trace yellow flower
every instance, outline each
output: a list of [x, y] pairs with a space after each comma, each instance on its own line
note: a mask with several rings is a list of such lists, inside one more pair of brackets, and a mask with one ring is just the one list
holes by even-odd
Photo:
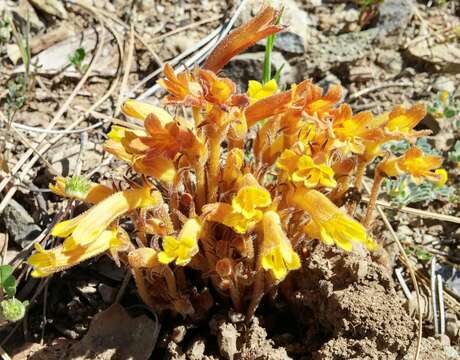
[[403, 173], [410, 174], [412, 179], [416, 184], [420, 184], [425, 178], [430, 181], [443, 185], [443, 182], [447, 181], [447, 173], [442, 169], [432, 171], [442, 165], [443, 158], [439, 156], [429, 155], [425, 155], [422, 150], [421, 150], [416, 147], [411, 147], [406, 153], [399, 157], [386, 160], [379, 165], [379, 169], [388, 176], [397, 176]]
[[446, 170], [444, 169], [436, 169], [435, 172], [435, 174], [439, 176], [439, 180], [436, 182], [436, 186], [441, 187], [445, 185], [448, 179], [448, 174]]
[[161, 204], [162, 200], [161, 194], [157, 191], [153, 191], [148, 187], [142, 187], [142, 188], [123, 191], [115, 193], [91, 208], [86, 212], [76, 218], [59, 223], [52, 229], [52, 236], [66, 237], [71, 234], [73, 235], [64, 241], [64, 249], [68, 250], [82, 246], [87, 246], [97, 239], [108, 226], [116, 219], [124, 214], [137, 208], [146, 208]]
[[164, 125], [174, 121], [173, 117], [169, 113], [163, 109], [148, 103], [140, 102], [139, 101], [130, 99], [125, 102], [122, 109], [123, 113], [131, 117], [144, 121], [150, 114], [154, 114], [160, 121]]
[[391, 132], [396, 132], [406, 134], [412, 134], [415, 126], [425, 117], [426, 113], [426, 109], [425, 105], [420, 103], [413, 106], [409, 109], [406, 110], [403, 106], [398, 106], [393, 109], [388, 116], [388, 121], [385, 125], [385, 129]]
[[103, 200], [113, 194], [113, 189], [104, 185], [91, 182], [82, 177], [74, 176], [70, 178], [58, 177], [55, 178], [55, 184], [50, 184], [49, 187], [52, 192], [58, 195], [65, 197], [74, 198], [90, 204], [94, 204]]
[[36, 252], [28, 258], [28, 263], [35, 268], [31, 276], [38, 277], [44, 277], [71, 267], [88, 259], [103, 253], [109, 249], [113, 254], [119, 251], [125, 250], [129, 244], [126, 234], [117, 229], [105, 230], [93, 241], [87, 246], [77, 246], [71, 249], [66, 249], [63, 245], [50, 250], [45, 250], [39, 243], [35, 244]]
[[315, 164], [312, 158], [307, 155], [300, 156], [293, 151], [288, 149], [283, 152], [278, 160], [277, 165], [278, 167], [288, 173], [291, 180], [296, 183], [302, 183], [305, 187], [310, 188], [321, 186], [332, 188], [336, 187], [337, 184], [334, 178], [334, 172], [332, 168], [323, 164]]
[[278, 89], [277, 85], [276, 80], [273, 79], [263, 84], [255, 80], [249, 80], [248, 87], [248, 94], [252, 104], [258, 100], [265, 98], [274, 94]]
[[367, 237], [364, 227], [343, 212], [332, 203], [326, 196], [315, 190], [310, 190], [303, 188], [297, 188], [294, 193], [291, 199], [294, 205], [306, 211], [310, 215], [311, 220], [304, 230], [311, 238], [318, 238], [326, 244], [331, 245], [335, 244], [340, 247], [348, 251], [352, 250], [354, 241], [360, 243], [371, 249], [373, 244], [371, 239]]
[[261, 260], [262, 266], [266, 271], [270, 270], [275, 278], [280, 281], [286, 277], [288, 271], [298, 269], [301, 265], [299, 256], [292, 248], [291, 242], [286, 235], [281, 225], [281, 221], [279, 215], [274, 211], [268, 211], [264, 213], [263, 220], [263, 241], [261, 253], [262, 258]]
[[177, 239], [172, 236], [165, 236], [163, 239], [163, 250], [158, 255], [159, 262], [163, 264], [168, 264], [175, 260], [175, 264], [182, 266], [187, 265], [195, 254], [199, 252], [198, 241], [201, 230], [201, 224], [195, 219], [188, 219], [185, 223]]
[[227, 186], [229, 186], [235, 182], [242, 175], [241, 171], [244, 161], [244, 154], [242, 150], [238, 148], [234, 148], [228, 153], [222, 175], [222, 179]]
[[244, 234], [255, 225], [262, 220], [263, 214], [263, 209], [269, 206], [272, 202], [270, 193], [264, 188], [258, 184], [256, 180], [251, 174], [246, 174], [240, 181], [240, 188], [236, 195], [232, 200], [231, 205], [226, 203], [216, 203], [205, 205], [202, 210], [205, 215], [207, 220], [221, 223], [231, 228], [238, 233]]

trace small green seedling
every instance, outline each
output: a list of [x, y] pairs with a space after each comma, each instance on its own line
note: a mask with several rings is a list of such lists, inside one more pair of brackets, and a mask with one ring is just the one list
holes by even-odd
[[74, 53], [69, 56], [69, 62], [74, 65], [77, 70], [81, 72], [83, 72], [87, 69], [87, 65], [83, 63], [84, 60], [86, 56], [86, 51], [82, 48], [77, 48]]
[[9, 265], [1, 265], [0, 269], [0, 317], [8, 321], [14, 322], [19, 320], [23, 318], [25, 314], [26, 309], [28, 302], [26, 301], [22, 302], [15, 298], [16, 290], [16, 280], [13, 274], [13, 268]]

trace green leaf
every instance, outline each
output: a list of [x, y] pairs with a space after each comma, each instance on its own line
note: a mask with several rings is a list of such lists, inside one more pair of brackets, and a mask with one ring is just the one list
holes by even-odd
[[273, 78], [278, 84], [279, 82], [279, 78], [280, 80], [281, 73], [285, 65], [284, 63], [279, 67], [281, 68], [278, 68]]
[[417, 249], [415, 252], [415, 254], [418, 260], [423, 261], [429, 261], [431, 260], [433, 256], [428, 252], [424, 250]]
[[11, 276], [5, 280], [3, 284], [3, 289], [4, 287], [5, 292], [8, 296], [12, 297], [15, 295], [16, 291], [16, 279], [13, 277], [15, 276]]
[[444, 117], [449, 118], [453, 117], [457, 115], [457, 111], [454, 109], [447, 107], [446, 107], [443, 112]]
[[10, 265], [1, 265], [0, 268], [0, 285], [3, 287], [5, 283], [6, 280], [12, 276], [13, 272], [13, 267]]
[[79, 48], [75, 50], [75, 52], [71, 55], [69, 57], [69, 61], [74, 65], [78, 67], [80, 66], [86, 55], [86, 53], [84, 49], [83, 48]]
[[[265, 53], [263, 68], [263, 75], [262, 82], [265, 83], [271, 80], [271, 57], [272, 51], [274, 44], [275, 38], [275, 34], [272, 35], [268, 36], [266, 40]], [[280, 14], [277, 19], [276, 22], [276, 26], [280, 23], [284, 10], [284, 8], [282, 8]]]

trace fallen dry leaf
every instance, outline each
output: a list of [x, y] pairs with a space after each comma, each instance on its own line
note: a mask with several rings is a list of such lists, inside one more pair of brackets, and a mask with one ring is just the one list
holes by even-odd
[[77, 360], [92, 360], [96, 359], [103, 360], [127, 359], [134, 360], [148, 360], [154, 348], [156, 340], [155, 335], [157, 325], [150, 319], [144, 315], [132, 319], [120, 304], [114, 304], [106, 310], [96, 315], [92, 321], [88, 332], [81, 341], [72, 346], [68, 359]]

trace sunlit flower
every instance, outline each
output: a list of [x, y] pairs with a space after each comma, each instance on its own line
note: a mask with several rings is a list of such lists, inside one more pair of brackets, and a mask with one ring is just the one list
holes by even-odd
[[143, 121], [151, 114], [155, 114], [156, 118], [164, 125], [173, 122], [173, 118], [168, 112], [161, 108], [148, 103], [142, 102], [135, 100], [131, 99], [124, 102], [122, 110], [124, 114], [139, 120]]
[[203, 93], [201, 85], [196, 81], [188, 70], [180, 72], [176, 75], [170, 64], [166, 64], [163, 70], [166, 78], [158, 80], [158, 84], [170, 93], [165, 98], [165, 103], [176, 104], [183, 104], [189, 106], [200, 106], [204, 104]]
[[255, 80], [249, 80], [248, 87], [248, 95], [251, 100], [251, 104], [258, 100], [262, 99], [275, 94], [278, 88], [275, 78], [269, 81], [263, 84]]
[[306, 92], [305, 103], [304, 110], [311, 115], [316, 115], [321, 118], [330, 111], [341, 98], [342, 96], [342, 89], [340, 85], [334, 84], [330, 85], [328, 90], [326, 94], [323, 94], [323, 91], [321, 87], [311, 84], [310, 84]]
[[306, 211], [311, 216], [311, 222], [305, 227], [305, 231], [311, 238], [318, 238], [326, 244], [331, 245], [335, 244], [340, 247], [348, 251], [352, 251], [353, 243], [360, 243], [370, 248], [371, 242], [367, 235], [363, 226], [344, 213], [338, 208], [323, 194], [315, 190], [310, 190], [303, 188], [297, 188], [294, 193], [291, 199], [294, 205]]
[[36, 242], [35, 246], [36, 252], [28, 258], [28, 263], [35, 268], [31, 276], [38, 277], [44, 277], [63, 270], [78, 264], [88, 259], [101, 254], [109, 250], [113, 254], [119, 251], [126, 250], [129, 242], [126, 234], [118, 229], [103, 230], [91, 243], [86, 246], [77, 246], [67, 250], [64, 246], [59, 246], [50, 250], [46, 250]]
[[64, 249], [69, 250], [79, 247], [84, 247], [89, 245], [99, 237], [106, 228], [117, 218], [134, 209], [152, 207], [161, 204], [163, 200], [160, 193], [147, 187], [117, 192], [95, 205], [86, 212], [76, 218], [58, 223], [52, 230], [52, 236], [68, 237], [64, 242]]
[[290, 149], [284, 151], [277, 161], [277, 167], [285, 171], [289, 175], [289, 179], [296, 183], [302, 183], [305, 187], [310, 188], [321, 186], [332, 188], [334, 188], [337, 184], [334, 178], [334, 172], [331, 167], [324, 164], [315, 164], [312, 158], [307, 155], [299, 155]]
[[270, 270], [276, 279], [279, 281], [283, 280], [289, 271], [298, 269], [301, 265], [300, 259], [297, 253], [293, 249], [290, 241], [282, 228], [280, 217], [275, 211], [268, 211], [264, 213], [263, 220], [263, 241], [261, 253], [261, 261], [262, 267], [266, 270]]
[[415, 126], [425, 117], [426, 113], [426, 108], [424, 104], [419, 103], [406, 110], [403, 106], [398, 106], [393, 109], [389, 114], [387, 123], [385, 125], [385, 129], [392, 133], [397, 133], [407, 135], [413, 135]]
[[242, 180], [243, 184], [232, 200], [231, 205], [226, 203], [219, 203], [209, 204], [203, 207], [203, 211], [206, 215], [207, 220], [221, 223], [232, 228], [238, 233], [245, 233], [255, 225], [262, 220], [263, 214], [263, 210], [269, 206], [272, 201], [270, 193], [264, 188], [263, 189], [251, 175], [245, 177], [246, 179]]
[[54, 193], [63, 197], [74, 198], [90, 204], [94, 204], [103, 200], [114, 193], [113, 189], [104, 185], [91, 182], [80, 176], [73, 176], [69, 178], [59, 177], [54, 178], [55, 183], [49, 185], [50, 190]]
[[404, 173], [411, 175], [412, 180], [417, 184], [419, 184], [425, 179], [440, 184], [447, 182], [447, 173], [441, 169], [436, 172], [434, 170], [440, 167], [443, 161], [443, 158], [439, 156], [429, 155], [424, 154], [423, 151], [416, 147], [411, 147], [406, 153], [399, 157], [386, 160], [379, 165], [379, 169], [388, 176], [397, 176]]
[[195, 219], [189, 219], [184, 224], [177, 238], [170, 236], [163, 237], [163, 251], [157, 254], [159, 262], [163, 264], [168, 264], [175, 261], [176, 265], [183, 266], [187, 265], [191, 260], [193, 256], [199, 252], [198, 241], [201, 230], [201, 224]]
[[235, 182], [239, 178], [242, 176], [241, 168], [242, 168], [244, 161], [244, 154], [242, 150], [238, 148], [234, 148], [228, 153], [224, 168], [222, 174], [222, 179], [227, 186], [229, 186]]
[[343, 104], [336, 110], [332, 111], [333, 119], [332, 130], [335, 137], [334, 142], [334, 147], [340, 149], [343, 154], [353, 153], [361, 154], [365, 151], [365, 146], [363, 140], [369, 130], [369, 123], [373, 117], [372, 113], [368, 112], [364, 112], [353, 115], [350, 105]]
[[256, 16], [246, 23], [234, 30], [218, 44], [208, 57], [203, 67], [203, 68], [217, 73], [227, 64], [230, 59], [256, 43], [260, 40], [270, 35], [279, 32], [283, 27], [275, 24], [280, 13], [273, 8], [268, 6], [263, 9]]

